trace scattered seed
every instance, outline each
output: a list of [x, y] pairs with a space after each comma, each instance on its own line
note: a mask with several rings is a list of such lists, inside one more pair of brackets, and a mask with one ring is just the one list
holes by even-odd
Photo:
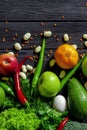
[[43, 33], [40, 33], [40, 36], [43, 36]]
[[85, 3], [86, 8], [87, 7], [87, 3]]
[[30, 40], [33, 40], [33, 37], [30, 37]]
[[65, 70], [61, 70], [60, 75], [59, 73], [59, 78], [61, 78], [61, 79], [65, 77], [66, 73], [66, 71]]
[[19, 51], [20, 50], [23, 48], [21, 47], [20, 43], [15, 43], [14, 46], [15, 49]]
[[32, 71], [33, 69], [33, 67], [31, 65], [27, 64], [26, 66], [27, 70]]
[[14, 55], [14, 52], [8, 52], [8, 54]]
[[29, 44], [29, 41], [25, 40], [27, 41], [24, 41], [24, 44]]
[[80, 40], [81, 41], [83, 41], [81, 37]]
[[57, 38], [56, 41], [59, 41], [61, 39]]
[[5, 32], [8, 32], [8, 29], [5, 29]]
[[5, 42], [6, 40], [6, 38], [4, 36], [2, 39], [2, 42]]
[[14, 37], [11, 39], [14, 41], [17, 39]]
[[27, 71], [27, 69], [25, 65], [22, 65], [22, 70], [25, 74]]
[[55, 33], [53, 37], [56, 38], [57, 36]]
[[24, 72], [20, 72], [19, 74], [22, 79], [26, 79], [27, 76], [26, 75]]
[[52, 67], [53, 67], [55, 63], [55, 59], [53, 59], [49, 62], [49, 66]]
[[52, 26], [56, 27], [58, 25], [56, 23]]
[[71, 45], [76, 49], [77, 49], [77, 45], [75, 44]]
[[5, 20], [6, 25], [8, 22], [8, 20]]
[[44, 26], [46, 24], [43, 22], [42, 21], [41, 26]]
[[63, 38], [65, 42], [69, 41], [69, 37], [68, 34], [65, 33], [63, 36]]
[[44, 31], [44, 36], [46, 37], [50, 37], [52, 34], [52, 32], [50, 31]]
[[60, 18], [64, 19], [66, 17], [64, 15]]
[[14, 36], [18, 37], [16, 36], [18, 36], [17, 32]]
[[84, 44], [85, 47], [87, 47], [87, 41], [85, 41]]
[[33, 68], [33, 71], [31, 72], [35, 73], [36, 69], [37, 68]]
[[24, 40], [29, 40], [31, 36], [31, 34], [27, 32], [27, 33], [24, 34], [23, 39]]
[[35, 53], [39, 53], [41, 50], [41, 46], [37, 46], [35, 49]]
[[49, 53], [52, 54], [53, 51], [52, 50], [51, 48]]
[[39, 35], [35, 34], [33, 35], [36, 37]]
[[82, 36], [84, 40], [87, 40], [87, 34], [83, 34], [83, 36]]

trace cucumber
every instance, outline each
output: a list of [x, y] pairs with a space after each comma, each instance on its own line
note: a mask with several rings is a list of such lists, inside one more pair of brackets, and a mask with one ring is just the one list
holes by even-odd
[[87, 93], [85, 89], [81, 83], [80, 83], [78, 79], [74, 78], [73, 78], [69, 80], [68, 85], [68, 104], [69, 110], [71, 117], [72, 117], [76, 120], [82, 121], [83, 120], [87, 118]]

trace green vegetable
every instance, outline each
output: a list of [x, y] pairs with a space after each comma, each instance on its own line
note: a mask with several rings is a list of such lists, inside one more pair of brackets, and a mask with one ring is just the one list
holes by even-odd
[[87, 77], [87, 56], [83, 61], [81, 66], [82, 72], [85, 77]]
[[0, 106], [1, 108], [4, 103], [5, 98], [5, 94], [4, 89], [0, 87]]
[[7, 93], [13, 96], [14, 96], [14, 94], [10, 86], [9, 86], [5, 83], [0, 81], [0, 85], [5, 91]]
[[26, 109], [24, 110], [25, 109], [20, 109], [20, 110], [16, 108], [10, 108], [6, 110], [4, 110], [4, 111], [0, 113], [0, 130], [3, 128], [6, 128], [8, 130], [37, 130], [40, 124], [40, 120], [39, 119], [36, 115], [36, 114], [31, 111], [30, 111]]
[[79, 81], [78, 79], [74, 78], [73, 78], [69, 80], [68, 83], [68, 102], [70, 115], [76, 120], [82, 121], [83, 120], [87, 118], [87, 92], [83, 86]]
[[60, 125], [60, 123], [68, 113], [67, 111], [62, 113], [57, 111], [52, 108], [50, 104], [51, 104], [51, 101], [50, 101], [46, 99], [44, 100], [45, 99], [40, 97], [36, 99], [31, 104], [33, 110], [39, 118], [41, 121], [39, 128], [39, 130], [56, 130], [56, 129], [58, 125], [59, 123]]
[[87, 130], [87, 124], [85, 123], [81, 123], [74, 121], [68, 121], [63, 129], [64, 130]]
[[81, 60], [80, 58], [80, 60], [74, 68], [67, 73], [65, 77], [61, 80], [60, 87], [60, 92], [64, 86], [67, 82], [73, 75], [74, 73], [75, 75], [75, 73], [80, 66], [83, 61], [87, 56], [87, 52]]
[[[33, 77], [31, 85], [32, 90], [33, 92], [33, 88], [35, 88], [38, 82], [39, 77], [41, 73], [43, 63], [44, 55], [45, 47], [45, 43], [46, 41], [45, 40], [47, 39], [43, 38], [42, 44], [42, 48], [41, 49], [39, 58], [36, 68], [35, 73]], [[32, 93], [32, 92], [31, 91], [31, 93]]]

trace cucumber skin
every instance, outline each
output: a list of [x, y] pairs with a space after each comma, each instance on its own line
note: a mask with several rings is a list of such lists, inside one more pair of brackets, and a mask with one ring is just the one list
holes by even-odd
[[82, 85], [76, 78], [73, 78], [69, 80], [68, 85], [68, 102], [70, 115], [75, 119], [81, 121], [87, 118], [87, 93], [83, 86]]

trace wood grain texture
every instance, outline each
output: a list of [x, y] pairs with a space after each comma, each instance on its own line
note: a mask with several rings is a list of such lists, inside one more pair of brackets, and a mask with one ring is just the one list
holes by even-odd
[[[68, 1], [62, 0], [42, 0], [32, 0], [34, 1], [26, 0], [0, 0], [0, 17], [1, 17], [0, 21], [7, 19], [10, 21], [41, 21], [49, 21], [60, 20], [58, 21], [64, 20], [69, 21], [67, 20], [74, 21], [72, 20], [76, 21], [80, 20], [83, 21], [87, 20], [87, 2], [86, 0], [66, 0]], [[64, 19], [62, 19], [62, 16], [64, 16]]]
[[[41, 22], [14, 22], [2, 23], [1, 21], [0, 26], [1, 26], [0, 29], [0, 42], [3, 44], [0, 44], [0, 48], [6, 49], [4, 48], [7, 47], [8, 49], [12, 49], [12, 45], [16, 42], [20, 42], [22, 45], [23, 41], [22, 40], [23, 36], [26, 32], [30, 32], [32, 36], [33, 40], [30, 39], [29, 42], [29, 46], [32, 45], [38, 45], [42, 42], [41, 41], [40, 33], [42, 33], [46, 30], [48, 30], [52, 31], [52, 35], [51, 37], [47, 39], [47, 46], [46, 46], [48, 49], [52, 47], [54, 49], [60, 44], [63, 42], [62, 38], [65, 33], [66, 33], [72, 38], [69, 41], [69, 43], [73, 44], [77, 44], [78, 46], [78, 48], [84, 48], [83, 44], [82, 46], [83, 40], [81, 43], [80, 39], [81, 39], [83, 34], [87, 33], [87, 26], [86, 22], [44, 22], [44, 24], [42, 27]], [[3, 37], [5, 37], [5, 42], [2, 41]], [[25, 47], [24, 45], [24, 49], [27, 49], [27, 43]], [[15, 35], [17, 32], [18, 36], [16, 37]], [[56, 27], [53, 26], [56, 24]], [[34, 35], [37, 34], [37, 36]], [[7, 33], [6, 31], [7, 29]]]

